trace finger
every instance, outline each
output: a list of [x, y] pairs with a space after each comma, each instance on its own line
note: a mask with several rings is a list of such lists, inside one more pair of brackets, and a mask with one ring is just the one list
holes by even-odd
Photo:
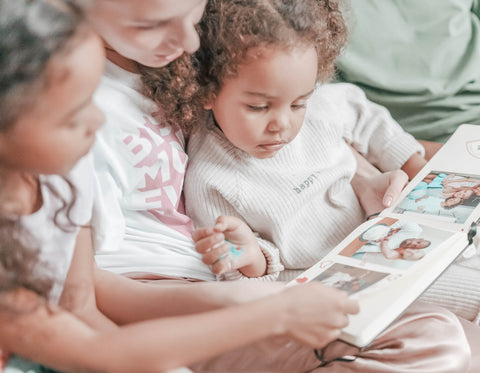
[[212, 227], [202, 227], [204, 228], [199, 228], [194, 230], [192, 234], [192, 238], [194, 242], [196, 242], [206, 237], [210, 236], [215, 233], [216, 233]]
[[223, 215], [219, 217], [218, 217], [216, 221], [215, 229], [223, 229], [220, 231], [226, 231], [224, 232], [232, 231], [238, 228], [241, 223], [241, 220], [233, 216]]
[[346, 314], [358, 314], [360, 310], [359, 306], [358, 301], [353, 299], [347, 298], [347, 299], [345, 302], [344, 309]]
[[386, 190], [384, 195], [383, 202], [384, 207], [390, 207], [395, 200], [397, 199], [404, 187], [408, 181], [408, 175], [404, 172], [398, 169], [398, 171], [391, 173], [390, 183]]
[[335, 316], [335, 318], [332, 318], [332, 326], [335, 328], [342, 329], [349, 325], [349, 319], [347, 314], [341, 313], [337, 313]]
[[195, 247], [196, 251], [201, 254], [205, 254], [211, 252], [224, 242], [224, 235], [221, 233], [217, 233], [215, 234], [202, 239], [197, 242], [196, 241]]
[[204, 254], [203, 253], [202, 260], [203, 262], [208, 265], [212, 265], [228, 256], [228, 254], [230, 250], [230, 244], [224, 242], [224, 243], [220, 244], [213, 248], [208, 252]]

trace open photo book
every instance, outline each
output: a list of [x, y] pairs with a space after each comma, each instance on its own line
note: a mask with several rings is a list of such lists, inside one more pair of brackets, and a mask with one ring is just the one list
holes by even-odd
[[462, 125], [407, 186], [393, 206], [381, 212], [379, 216], [362, 224], [330, 252], [326, 257], [293, 280], [288, 286], [311, 281], [318, 281], [345, 291], [359, 302], [360, 314], [350, 316], [350, 323], [342, 332], [341, 340], [359, 347], [364, 347], [371, 342], [396, 319], [436, 280], [447, 267], [469, 247], [476, 232], [476, 223], [480, 216], [480, 126]]

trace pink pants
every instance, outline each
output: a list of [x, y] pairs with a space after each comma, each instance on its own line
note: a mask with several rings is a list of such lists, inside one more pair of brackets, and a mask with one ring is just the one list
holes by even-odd
[[[215, 372], [230, 373], [234, 372], [265, 373], [281, 372], [296, 373], [304, 372], [347, 373], [356, 372], [381, 373], [390, 372], [401, 373], [405, 372], [426, 373], [447, 373], [466, 372], [470, 363], [471, 351], [459, 321], [452, 313], [441, 308], [420, 302], [416, 302], [394, 323], [371, 344], [361, 350], [338, 341], [337, 340], [318, 352], [323, 358], [323, 363], [316, 357], [313, 349], [294, 341], [278, 337], [265, 340], [224, 354], [204, 362], [191, 365], [193, 372]], [[334, 360], [346, 355], [354, 355], [354, 361]]]

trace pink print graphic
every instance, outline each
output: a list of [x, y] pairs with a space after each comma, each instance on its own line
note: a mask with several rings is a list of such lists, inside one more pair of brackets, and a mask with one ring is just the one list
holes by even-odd
[[[193, 228], [192, 222], [185, 214], [182, 190], [187, 158], [181, 141], [175, 132], [176, 128], [154, 123], [148, 117], [144, 117], [145, 123], [139, 129], [139, 137], [128, 135], [123, 142], [134, 156], [135, 162], [134, 167], [145, 170], [143, 186], [136, 189], [142, 194], [141, 198], [147, 207], [148, 211], [164, 224], [190, 238]], [[153, 113], [153, 119], [159, 113]]]

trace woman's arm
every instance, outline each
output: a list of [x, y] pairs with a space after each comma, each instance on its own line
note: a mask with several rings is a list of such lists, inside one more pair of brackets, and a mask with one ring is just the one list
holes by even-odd
[[401, 170], [405, 172], [408, 176], [410, 180], [426, 165], [427, 161], [424, 156], [420, 155], [419, 153], [415, 153], [402, 165]]
[[432, 157], [443, 145], [442, 143], [432, 142], [430, 141], [418, 140], [419, 143], [421, 143], [425, 150], [425, 159], [429, 161]]

